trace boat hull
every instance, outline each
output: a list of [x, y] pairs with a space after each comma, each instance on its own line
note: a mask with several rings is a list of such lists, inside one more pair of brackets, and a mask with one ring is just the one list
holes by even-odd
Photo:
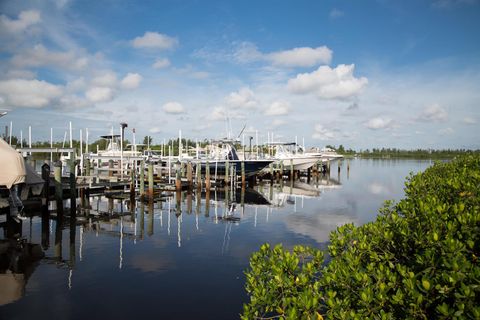
[[[229, 171], [233, 167], [237, 175], [242, 175], [242, 161], [244, 164], [245, 176], [249, 177], [255, 175], [268, 165], [274, 161], [272, 160], [232, 160], [228, 161]], [[221, 175], [225, 175], [226, 171], [227, 161], [221, 161], [209, 160], [208, 164], [210, 176]], [[202, 174], [205, 174], [207, 165], [207, 160], [195, 163], [201, 166], [201, 170]]]

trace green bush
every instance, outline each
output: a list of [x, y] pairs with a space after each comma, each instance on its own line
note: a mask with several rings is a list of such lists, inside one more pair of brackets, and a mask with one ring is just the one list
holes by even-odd
[[387, 202], [375, 221], [359, 227], [348, 224], [331, 233], [328, 253], [331, 259], [328, 264], [323, 265], [323, 255], [316, 249], [301, 247], [291, 253], [278, 246], [272, 249], [266, 244], [252, 256], [247, 274], [246, 290], [250, 295], [250, 302], [244, 305], [243, 318], [297, 318], [314, 319], [324, 317], [335, 319], [398, 319], [413, 318], [424, 319], [439, 318], [480, 319], [480, 268], [479, 264], [480, 246], [480, 156], [471, 154], [448, 163], [437, 163], [423, 173], [408, 177], [405, 189], [406, 197], [398, 203]]

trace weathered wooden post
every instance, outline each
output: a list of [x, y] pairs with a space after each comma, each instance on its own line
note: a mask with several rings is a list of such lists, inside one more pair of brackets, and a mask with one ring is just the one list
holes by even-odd
[[225, 174], [224, 178], [225, 184], [226, 185], [228, 186], [229, 182], [229, 161], [227, 160], [225, 164]]
[[294, 178], [294, 172], [293, 159], [290, 159], [290, 179], [293, 180]]
[[273, 182], [274, 178], [274, 172], [273, 174], [274, 169], [273, 167], [273, 163], [271, 163], [269, 164], [270, 174], [270, 181]]
[[42, 166], [42, 175], [41, 173], [42, 178], [44, 181], [43, 193], [42, 206], [46, 206], [48, 207], [49, 196], [50, 176], [50, 166], [46, 163], [45, 162]]
[[175, 184], [175, 188], [177, 192], [181, 191], [181, 169], [180, 162], [177, 162], [176, 179]]
[[311, 177], [311, 168], [308, 168], [307, 171], [307, 183], [310, 183]]
[[70, 193], [70, 201], [71, 215], [76, 213], [76, 199], [77, 195], [76, 184], [76, 171], [75, 173], [76, 162], [73, 158], [69, 161], [70, 167], [69, 179]]
[[188, 189], [191, 190], [193, 186], [193, 172], [192, 165], [190, 161], [188, 161], [187, 164], [187, 174], [186, 172], [187, 179]]
[[85, 162], [85, 174], [86, 176], [90, 176], [91, 172], [91, 166], [90, 159], [87, 158]]
[[41, 225], [42, 233], [41, 242], [43, 250], [47, 250], [49, 247], [50, 232], [49, 225], [49, 212], [48, 208], [49, 198], [50, 171], [50, 166], [45, 162], [42, 166], [42, 179], [44, 179], [43, 197], [42, 202], [42, 220]]
[[201, 168], [201, 167], [200, 163], [196, 163], [196, 170], [197, 190], [201, 190], [202, 186]]
[[245, 163], [243, 160], [241, 163], [241, 178], [242, 188], [245, 188], [246, 184], [245, 167]]
[[206, 163], [205, 170], [205, 187], [208, 192], [209, 193], [211, 185], [210, 172], [210, 168], [208, 160]]
[[111, 158], [109, 161], [109, 166], [108, 164], [109, 171], [108, 175], [109, 177], [113, 177], [113, 172], [114, 162]]
[[154, 188], [153, 169], [153, 164], [154, 163], [150, 162], [148, 164], [148, 194], [149, 198], [153, 199], [154, 195]]
[[142, 202], [145, 195], [145, 160], [142, 160], [141, 162], [140, 175], [140, 195]]
[[54, 169], [55, 191], [55, 197], [57, 209], [57, 216], [63, 216], [63, 195], [62, 174], [62, 165], [61, 161], [56, 161], [54, 164]]
[[130, 211], [133, 212], [133, 208], [135, 207], [135, 194], [136, 196], [135, 187], [135, 169], [133, 166], [131, 169], [130, 178], [131, 176], [130, 187]]

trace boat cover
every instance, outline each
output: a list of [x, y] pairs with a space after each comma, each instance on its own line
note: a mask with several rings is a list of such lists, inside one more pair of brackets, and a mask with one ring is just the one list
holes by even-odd
[[21, 154], [16, 151], [7, 143], [0, 137], [0, 186], [5, 186], [9, 189], [15, 184], [24, 183], [26, 179], [26, 170], [23, 158]]

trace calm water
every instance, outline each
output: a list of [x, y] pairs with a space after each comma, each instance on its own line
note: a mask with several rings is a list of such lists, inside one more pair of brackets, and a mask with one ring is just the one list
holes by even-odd
[[[64, 222], [64, 228], [58, 228], [54, 220], [44, 222], [42, 247], [42, 218], [36, 217], [23, 221], [21, 233], [27, 244], [23, 250], [31, 253], [27, 256], [19, 254], [21, 249], [2, 252], [1, 272], [17, 267], [24, 277], [0, 273], [0, 319], [125, 319], [142, 317], [164, 319], [237, 319], [247, 295], [244, 290], [244, 271], [248, 265], [250, 255], [263, 243], [282, 243], [287, 247], [302, 244], [324, 247], [330, 231], [342, 224], [352, 222], [358, 225], [373, 220], [385, 199], [402, 199], [405, 177], [411, 172], [422, 171], [433, 163], [429, 161], [405, 160], [357, 160], [350, 160], [350, 171], [347, 177], [345, 161], [340, 175], [337, 175], [337, 165], [333, 164], [330, 179], [297, 182], [292, 186], [289, 181], [281, 185], [261, 185], [243, 195], [244, 207], [241, 193], [211, 192], [208, 205], [204, 196], [182, 194], [180, 209], [173, 195], [153, 204], [153, 209], [138, 204], [133, 215], [129, 213], [128, 202], [97, 197], [90, 198], [91, 213], [104, 212], [104, 218], [79, 221], [70, 228], [68, 217]], [[16, 265], [11, 262], [15, 254], [21, 259]], [[40, 248], [44, 251], [44, 258], [39, 259]], [[6, 244], [5, 236], [1, 233], [2, 245]]]

